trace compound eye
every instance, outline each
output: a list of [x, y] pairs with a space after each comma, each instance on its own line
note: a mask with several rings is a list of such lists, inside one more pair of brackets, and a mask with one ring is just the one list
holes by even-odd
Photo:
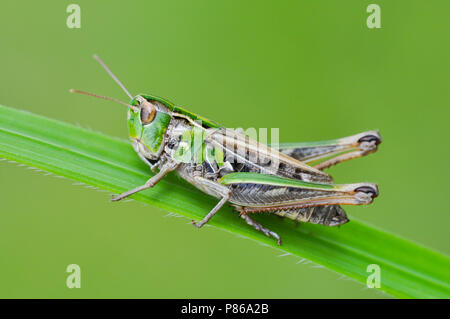
[[147, 124], [151, 123], [154, 119], [156, 114], [156, 110], [155, 106], [151, 103], [147, 101], [143, 103], [142, 102], [140, 116], [142, 124]]

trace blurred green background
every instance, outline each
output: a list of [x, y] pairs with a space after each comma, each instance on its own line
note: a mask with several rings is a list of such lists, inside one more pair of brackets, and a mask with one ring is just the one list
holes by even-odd
[[[81, 7], [81, 29], [68, 29], [66, 7], [73, 1], [3, 1], [0, 5], [0, 104], [19, 108], [125, 139], [127, 135], [125, 110], [118, 105], [68, 93], [70, 87], [127, 100], [124, 94], [92, 58], [93, 53], [99, 54], [133, 93], [153, 93], [167, 98], [227, 127], [280, 128], [281, 142], [306, 141], [336, 138], [378, 128], [384, 139], [378, 153], [328, 170], [338, 183], [368, 181], [378, 183], [381, 194], [371, 206], [346, 208], [351, 218], [367, 222], [445, 253], [450, 253], [449, 241], [448, 150], [449, 90], [448, 1], [375, 1], [381, 8], [382, 29], [368, 29], [366, 8], [372, 1], [205, 1], [76, 1]], [[278, 251], [215, 229], [196, 230], [183, 218], [164, 217], [168, 212], [134, 202], [110, 203], [108, 195], [75, 185], [71, 181], [46, 176], [6, 162], [0, 162], [0, 297], [70, 298], [74, 297], [199, 298], [379, 298], [387, 295], [312, 264], [297, 264], [298, 259], [291, 256], [280, 257]], [[82, 289], [68, 289], [65, 285], [67, 264], [79, 264], [82, 272]]]

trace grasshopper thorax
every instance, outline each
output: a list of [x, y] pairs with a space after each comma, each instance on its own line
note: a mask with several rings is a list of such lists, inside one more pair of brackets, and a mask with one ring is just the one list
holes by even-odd
[[128, 111], [128, 124], [129, 136], [132, 142], [134, 148], [139, 155], [153, 161], [159, 159], [164, 148], [165, 142], [165, 134], [172, 118], [171, 111], [168, 107], [158, 100], [149, 98], [139, 95], [134, 97], [130, 103], [131, 106]]

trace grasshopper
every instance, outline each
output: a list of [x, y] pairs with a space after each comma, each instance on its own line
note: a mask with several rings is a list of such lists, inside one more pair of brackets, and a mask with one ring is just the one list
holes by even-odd
[[184, 179], [205, 193], [215, 197], [219, 200], [216, 206], [200, 221], [192, 221], [193, 225], [199, 228], [206, 224], [226, 203], [230, 203], [248, 224], [269, 237], [274, 237], [281, 246], [281, 236], [258, 223], [250, 216], [255, 213], [268, 212], [297, 221], [332, 226], [338, 226], [350, 221], [340, 205], [359, 205], [370, 204], [378, 194], [378, 186], [372, 183], [334, 184], [332, 177], [323, 171], [330, 166], [375, 152], [382, 139], [377, 131], [369, 131], [339, 139], [319, 142], [282, 144], [279, 150], [252, 139], [237, 130], [228, 129], [157, 96], [142, 94], [133, 97], [121, 82], [98, 56], [94, 57], [131, 100], [129, 103], [79, 90], [71, 90], [72, 93], [79, 93], [113, 101], [125, 105], [128, 109], [128, 123], [129, 137], [133, 147], [139, 157], [156, 173], [144, 184], [114, 197], [110, 200], [117, 201], [154, 186], [170, 172], [175, 171]]

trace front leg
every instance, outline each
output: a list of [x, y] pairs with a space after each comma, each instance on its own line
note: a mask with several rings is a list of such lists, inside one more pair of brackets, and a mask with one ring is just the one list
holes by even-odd
[[165, 176], [171, 171], [173, 171], [178, 165], [178, 163], [172, 162], [166, 162], [162, 167], [158, 173], [152, 177], [143, 185], [123, 193], [115, 197], [111, 198], [111, 201], [118, 201], [141, 191], [152, 187], [158, 183]]

